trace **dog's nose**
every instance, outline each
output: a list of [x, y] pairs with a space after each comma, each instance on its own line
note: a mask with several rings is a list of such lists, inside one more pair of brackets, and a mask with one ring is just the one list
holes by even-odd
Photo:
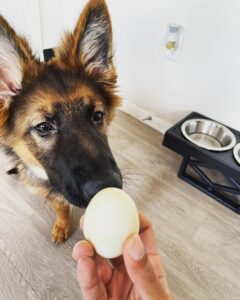
[[101, 190], [108, 187], [115, 187], [121, 189], [122, 189], [122, 178], [120, 174], [114, 171], [105, 178], [101, 180], [90, 180], [84, 183], [82, 187], [82, 191], [85, 201], [88, 202], [93, 198], [95, 194], [96, 194]]

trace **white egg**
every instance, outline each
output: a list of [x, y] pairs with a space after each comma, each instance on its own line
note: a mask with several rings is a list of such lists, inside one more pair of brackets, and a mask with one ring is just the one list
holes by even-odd
[[114, 188], [107, 188], [102, 190], [94, 196], [87, 208], [84, 217], [83, 231], [86, 239], [92, 243], [97, 253], [106, 258], [112, 258], [120, 256], [122, 253], [123, 244], [130, 235], [135, 234], [139, 232], [139, 218], [138, 211], [134, 202], [130, 196], [127, 193], [120, 189]]

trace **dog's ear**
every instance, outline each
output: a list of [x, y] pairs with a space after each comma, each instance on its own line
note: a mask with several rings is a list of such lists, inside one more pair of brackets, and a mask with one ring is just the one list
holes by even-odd
[[76, 67], [81, 68], [89, 75], [98, 78], [108, 80], [115, 80], [114, 68], [112, 61], [112, 31], [111, 22], [107, 6], [104, 0], [90, 0], [84, 9], [78, 21], [74, 33], [66, 35], [61, 46], [56, 50], [56, 55], [64, 64], [72, 68], [72, 69]]
[[12, 97], [16, 95], [19, 89], [21, 88], [24, 72], [29, 62], [31, 62], [34, 58], [26, 40], [23, 38], [17, 35], [4, 18], [0, 14], [0, 107], [6, 106], [12, 98]]

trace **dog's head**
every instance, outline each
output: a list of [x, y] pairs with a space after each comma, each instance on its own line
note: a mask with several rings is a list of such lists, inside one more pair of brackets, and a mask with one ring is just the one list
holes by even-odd
[[122, 187], [122, 178], [108, 144], [106, 130], [113, 117], [115, 108], [119, 105], [119, 98], [115, 93], [116, 75], [112, 60], [112, 32], [109, 14], [104, 0], [90, 0], [81, 15], [73, 33], [66, 34], [61, 45], [57, 48], [55, 57], [46, 64], [35, 59], [26, 40], [18, 35], [14, 31], [1, 16], [0, 21], [0, 143], [10, 148], [33, 173], [42, 180], [49, 180], [54, 189], [62, 194], [71, 203], [78, 206], [86, 206], [94, 194], [106, 187]]

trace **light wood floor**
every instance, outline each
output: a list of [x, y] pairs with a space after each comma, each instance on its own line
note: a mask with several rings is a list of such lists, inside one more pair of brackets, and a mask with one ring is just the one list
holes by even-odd
[[[176, 298], [184, 300], [240, 300], [240, 217], [216, 202], [212, 199], [179, 179], [176, 174], [180, 164], [181, 158], [161, 145], [162, 141], [162, 135], [156, 131], [144, 125], [120, 111], [110, 129], [110, 142], [117, 161], [122, 170], [125, 177], [125, 190], [129, 192], [136, 201], [137, 205], [152, 221], [155, 231], [159, 250], [167, 272], [170, 286]], [[71, 236], [65, 244], [58, 246], [52, 244], [50, 234], [53, 221], [53, 214], [47, 204], [29, 193], [11, 177], [6, 175], [7, 161], [1, 155], [0, 182], [0, 300], [55, 299], [81, 299], [80, 292], [75, 277], [76, 264], [71, 257], [72, 247], [83, 236], [77, 228], [78, 221], [82, 211], [76, 208], [72, 208], [73, 220]]]

